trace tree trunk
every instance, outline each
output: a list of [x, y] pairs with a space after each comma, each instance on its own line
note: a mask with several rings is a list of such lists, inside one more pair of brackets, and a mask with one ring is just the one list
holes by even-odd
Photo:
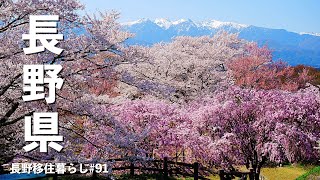
[[260, 172], [255, 172], [255, 178], [253, 179], [258, 180], [259, 180]]
[[254, 180], [259, 180], [260, 172], [261, 168], [265, 161], [265, 159], [266, 158], [262, 157], [262, 161], [260, 163], [258, 159], [258, 155], [257, 151], [254, 150], [254, 154], [253, 159], [252, 158], [251, 164], [254, 174]]

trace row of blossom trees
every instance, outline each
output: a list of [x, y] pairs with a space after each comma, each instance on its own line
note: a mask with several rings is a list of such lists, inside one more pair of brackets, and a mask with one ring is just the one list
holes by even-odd
[[223, 167], [231, 170], [236, 165], [244, 165], [248, 168], [253, 168], [258, 175], [262, 166], [269, 162], [281, 163], [285, 162], [314, 161], [319, 158], [319, 154], [314, 148], [320, 137], [320, 101], [318, 89], [310, 88], [293, 93], [288, 91], [244, 89], [235, 86], [223, 91], [191, 102], [182, 107], [177, 104], [166, 103], [159, 100], [134, 100], [111, 108], [117, 121], [121, 121], [126, 131], [139, 135], [139, 139], [134, 139], [133, 144], [141, 148], [141, 153], [152, 154], [156, 157], [163, 157], [168, 156], [183, 159], [188, 162], [197, 161], [208, 167]]
[[[155, 157], [169, 156], [192, 162], [197, 161], [208, 167], [223, 167], [229, 169], [234, 169], [236, 165], [244, 165], [248, 168], [253, 168], [258, 179], [262, 166], [269, 162], [277, 163], [315, 161], [319, 158], [319, 153], [315, 148], [320, 137], [320, 97], [317, 71], [313, 68], [301, 66], [291, 67], [280, 61], [274, 63], [271, 51], [266, 47], [259, 48], [255, 43], [244, 42], [235, 36], [224, 33], [220, 33], [212, 37], [180, 37], [167, 44], [158, 44], [152, 47], [135, 47], [134, 56], [137, 60], [132, 64], [120, 65], [120, 71], [124, 78], [120, 80], [137, 88], [133, 93], [140, 93], [140, 95], [123, 103], [110, 107], [110, 111], [117, 121], [121, 122], [126, 130], [139, 135], [140, 139], [134, 142], [136, 146], [141, 147], [142, 153], [151, 154]], [[128, 91], [124, 90], [122, 94], [127, 95]]]
[[[81, 16], [76, 12], [84, 7], [75, 0], [35, 0], [31, 2], [26, 0], [9, 1], [0, 1], [0, 37], [3, 43], [0, 44], [0, 69], [1, 73], [0, 92], [0, 163], [6, 163], [19, 156], [38, 158], [38, 160], [54, 159], [60, 161], [103, 160], [109, 158], [129, 156], [162, 158], [168, 156], [189, 162], [197, 161], [208, 167], [233, 168], [237, 165], [244, 165], [248, 168], [253, 168], [258, 176], [263, 165], [268, 162], [284, 162], [313, 161], [319, 158], [319, 153], [315, 151], [316, 141], [320, 139], [320, 111], [319, 72], [313, 68], [301, 66], [291, 67], [281, 62], [272, 62], [272, 53], [265, 47], [259, 48], [256, 44], [238, 38], [236, 34], [220, 33], [213, 36], [195, 37], [178, 37], [169, 43], [161, 43], [150, 47], [132, 46], [125, 46], [125, 41], [133, 35], [123, 31], [117, 21], [118, 13], [102, 13], [99, 17]], [[23, 134], [23, 117], [37, 111], [58, 111], [60, 116], [59, 127], [65, 138], [63, 151], [59, 153], [52, 151], [46, 154], [36, 152], [28, 153], [23, 152], [21, 147], [25, 145]], [[63, 67], [62, 77], [65, 81], [63, 88], [57, 92], [57, 102], [48, 106], [44, 101], [22, 102], [22, 64], [38, 64], [40, 63], [51, 64], [60, 63]], [[61, 55], [55, 56], [47, 52], [31, 55], [23, 55], [22, 48], [26, 46], [20, 36], [28, 31], [28, 16], [32, 14], [56, 14], [60, 16], [59, 32], [65, 33], [65, 40], [58, 45], [65, 50]]]

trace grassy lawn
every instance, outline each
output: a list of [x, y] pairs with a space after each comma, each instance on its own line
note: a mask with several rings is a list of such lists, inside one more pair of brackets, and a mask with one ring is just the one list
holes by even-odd
[[[287, 165], [289, 166], [279, 167], [267, 167], [263, 168], [262, 167], [261, 174], [265, 179], [266, 180], [308, 180], [316, 180], [316, 178], [320, 179], [320, 167], [309, 166], [301, 165]], [[215, 180], [219, 180], [219, 176], [211, 176], [210, 179]], [[312, 171], [308, 177], [309, 178], [300, 178], [303, 175], [305, 175]]]
[[318, 166], [310, 170], [306, 173], [298, 177], [297, 180], [311, 180], [320, 179], [320, 166]]
[[263, 168], [261, 174], [267, 180], [277, 180], [281, 179], [286, 180], [294, 180], [300, 176], [308, 171], [309, 170], [308, 166], [307, 168], [302, 166], [283, 166], [285, 167], [267, 168]]

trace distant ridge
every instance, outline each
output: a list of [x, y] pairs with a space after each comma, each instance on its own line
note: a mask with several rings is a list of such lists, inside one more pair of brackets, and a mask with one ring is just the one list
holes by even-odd
[[274, 59], [281, 59], [291, 65], [304, 64], [320, 68], [320, 33], [300, 33], [292, 32], [282, 29], [273, 29], [254, 26], [231, 22], [224, 22], [215, 20], [199, 21], [193, 21], [190, 19], [182, 19], [173, 21], [162, 18], [153, 20], [147, 19], [141, 19], [136, 21], [121, 23], [125, 30], [129, 31], [136, 34], [134, 38], [128, 41], [129, 44], [150, 45], [160, 42], [169, 42], [174, 37], [183, 35], [186, 36], [195, 36], [212, 35], [221, 30], [224, 30], [231, 33], [239, 33], [239, 37], [250, 41], [254, 41], [261, 45], [268, 45], [269, 48], [273, 50]]

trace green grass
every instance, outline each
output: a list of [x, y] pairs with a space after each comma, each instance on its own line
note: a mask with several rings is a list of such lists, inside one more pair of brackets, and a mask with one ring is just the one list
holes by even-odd
[[287, 166], [283, 166], [285, 167], [279, 167], [271, 168], [265, 167], [267, 168], [262, 168], [261, 172], [261, 176], [265, 177], [265, 179], [270, 180], [277, 180], [281, 179], [286, 180], [294, 180], [301, 175], [307, 172], [307, 171], [305, 168], [301, 167]]
[[297, 178], [296, 180], [308, 180], [319, 178], [320, 180], [320, 166], [316, 166], [318, 167], [315, 167], [302, 175]]
[[[262, 175], [265, 179], [266, 180], [296, 180], [297, 178], [310, 171], [316, 166], [312, 165], [302, 165], [298, 164], [296, 165], [288, 165], [281, 167], [263, 167], [261, 170], [261, 177]], [[219, 178], [216, 174], [216, 176], [210, 176], [210, 179], [215, 180], [219, 180]], [[245, 167], [241, 168], [240, 166], [240, 171], [248, 171]], [[314, 174], [312, 174], [315, 176], [318, 176]], [[301, 180], [305, 180], [303, 179], [298, 179]], [[305, 179], [308, 180], [310, 179]]]
[[[314, 165], [300, 164], [296, 164], [294, 165], [288, 165], [281, 167], [277, 167], [271, 168], [273, 167], [268, 167], [262, 168], [261, 173], [262, 176], [265, 177], [266, 180], [276, 180], [280, 179], [289, 180], [297, 180], [295, 179], [301, 180], [305, 180], [303, 179], [298, 179], [302, 176], [310, 171], [316, 167]], [[313, 174], [315, 178], [317, 176], [319, 179], [318, 175]]]

